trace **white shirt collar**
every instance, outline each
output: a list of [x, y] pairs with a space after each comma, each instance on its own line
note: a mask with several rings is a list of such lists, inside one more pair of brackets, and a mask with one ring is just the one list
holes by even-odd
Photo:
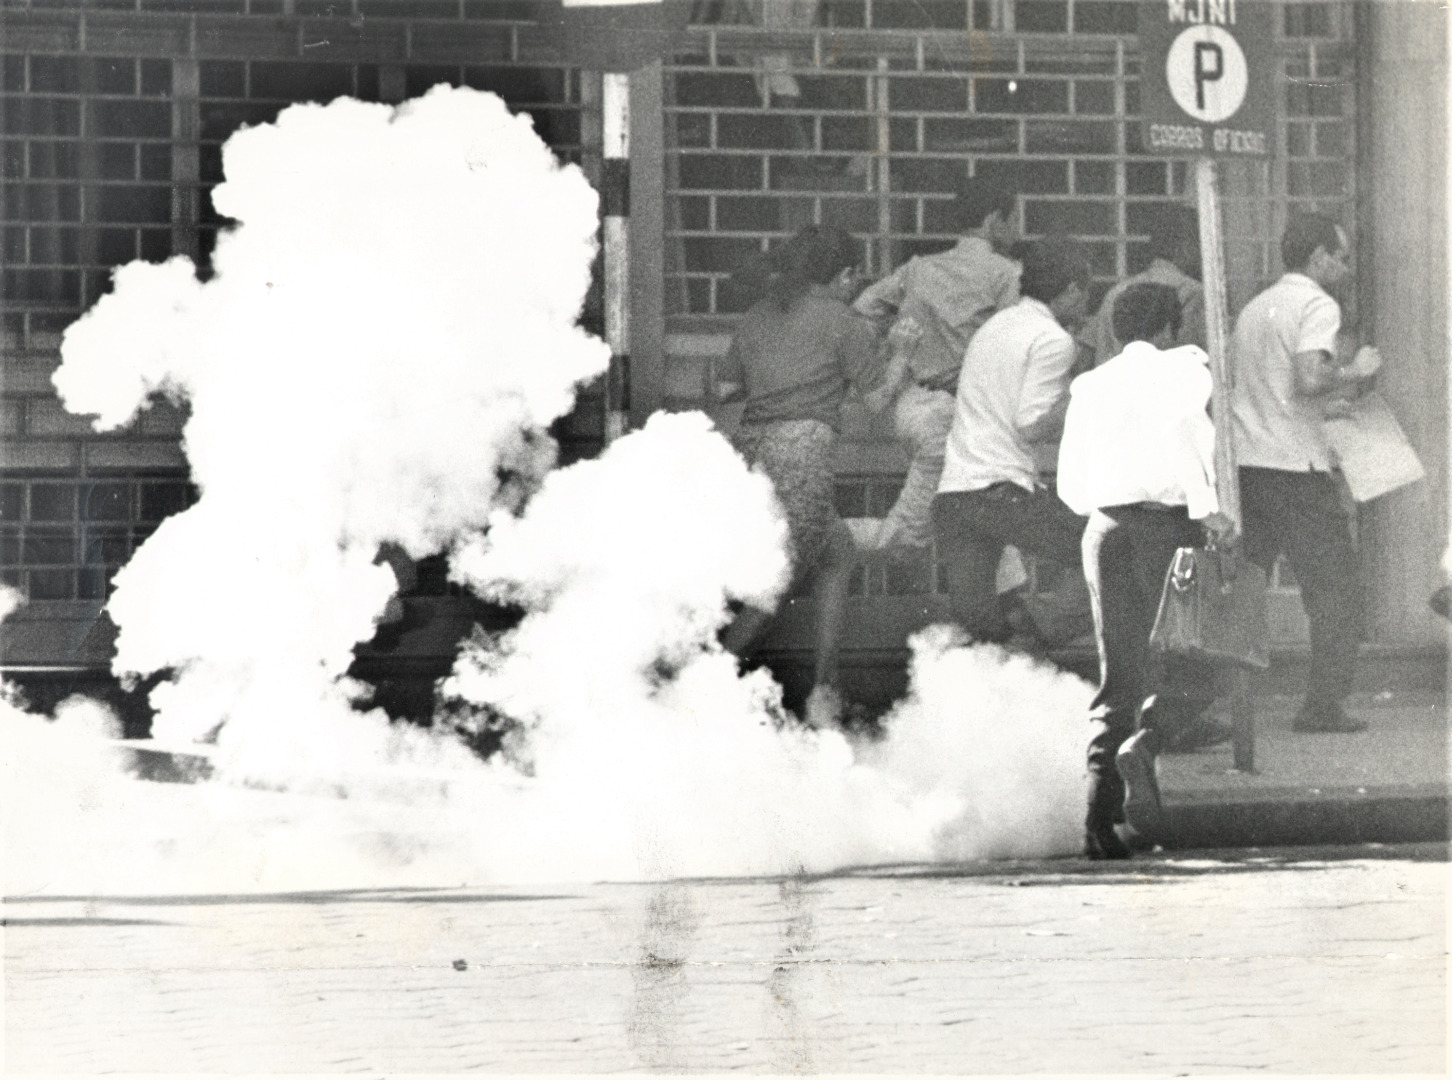
[[1180, 357], [1193, 360], [1203, 366], [1208, 366], [1208, 355], [1197, 346], [1191, 345], [1176, 346], [1169, 349], [1162, 350], [1151, 343], [1139, 339], [1126, 344], [1119, 355], [1133, 358], [1146, 357], [1152, 355]]
[[955, 246], [958, 250], [985, 248], [991, 251], [993, 250], [990, 242], [981, 236], [962, 236]]
[[1019, 305], [1026, 305], [1029, 309], [1039, 313], [1059, 325], [1057, 319], [1049, 305], [1034, 297], [1027, 295], [1021, 295]]
[[1324, 288], [1318, 283], [1307, 275], [1298, 271], [1288, 271], [1283, 274], [1281, 281], [1302, 285], [1307, 285], [1319, 292], [1325, 292]]

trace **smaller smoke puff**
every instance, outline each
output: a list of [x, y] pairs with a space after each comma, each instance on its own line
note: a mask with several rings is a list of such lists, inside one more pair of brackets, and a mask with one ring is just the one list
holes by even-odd
[[[509, 672], [500, 672], [500, 656], [487, 656], [493, 675], [467, 662], [458, 669], [449, 692], [494, 704], [512, 715], [540, 717], [583, 708], [583, 697], [627, 705], [653, 688], [652, 676], [675, 671], [703, 650], [715, 649], [713, 636], [727, 617], [726, 604], [734, 599], [771, 609], [786, 581], [785, 527], [766, 477], [751, 472], [701, 413], [653, 416], [644, 429], [614, 442], [603, 457], [551, 473], [521, 519], [497, 513], [489, 533], [462, 547], [453, 561], [453, 573], [479, 595], [518, 604], [534, 610], [503, 644]], [[486, 693], [480, 680], [493, 680], [500, 689]]]
[[991, 645], [967, 646], [959, 630], [942, 625], [927, 628], [911, 638], [910, 693], [884, 718], [889, 738], [869, 751], [865, 759], [911, 790], [936, 792], [957, 802], [958, 809], [934, 837], [934, 859], [953, 861], [1037, 857], [1078, 852], [1085, 806], [1084, 752], [1090, 733], [1086, 721], [1091, 690], [1083, 680], [1020, 654]]
[[914, 640], [913, 692], [893, 713], [882, 745], [854, 748], [840, 733], [808, 731], [783, 721], [778, 688], [760, 671], [742, 677], [715, 640], [733, 596], [768, 607], [784, 581], [783, 524], [764, 477], [748, 471], [703, 416], [655, 416], [643, 430], [616, 442], [600, 459], [552, 474], [519, 520], [503, 520], [456, 561], [456, 570], [475, 591], [520, 602], [530, 610], [518, 628], [493, 646], [466, 651], [446, 688], [452, 694], [527, 726], [522, 748], [532, 773], [512, 821], [520, 839], [541, 837], [535, 850], [606, 877], [790, 872], [856, 864], [1074, 851], [1083, 805], [1081, 752], [1087, 688], [1081, 681], [994, 648], [963, 648], [944, 627]]

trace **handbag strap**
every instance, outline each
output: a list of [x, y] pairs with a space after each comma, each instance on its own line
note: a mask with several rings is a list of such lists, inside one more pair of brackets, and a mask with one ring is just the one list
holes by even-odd
[[1183, 592], [1190, 589], [1194, 581], [1195, 553], [1194, 548], [1182, 547], [1177, 550], [1171, 566], [1169, 579], [1173, 587], [1178, 591]]

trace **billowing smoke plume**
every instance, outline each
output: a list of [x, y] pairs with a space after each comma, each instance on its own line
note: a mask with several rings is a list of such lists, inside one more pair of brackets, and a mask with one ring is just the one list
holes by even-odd
[[[733, 599], [771, 605], [785, 581], [784, 527], [769, 490], [700, 414], [656, 417], [593, 461], [554, 471], [542, 427], [569, 407], [574, 384], [603, 368], [605, 348], [574, 328], [593, 254], [595, 198], [576, 169], [559, 167], [527, 127], [488, 94], [440, 90], [396, 110], [347, 101], [294, 108], [228, 142], [218, 208], [241, 222], [218, 246], [215, 277], [198, 283], [186, 261], [122, 269], [115, 290], [67, 334], [58, 383], [69, 407], [120, 425], [157, 392], [191, 404], [185, 442], [201, 501], [165, 523], [120, 573], [110, 608], [121, 629], [116, 670], [175, 673], [152, 695], [164, 743], [218, 733], [214, 781], [195, 785], [143, 784], [120, 776], [96, 737], [111, 721], [78, 702], [50, 725], [5, 704], [7, 834], [41, 835], [65, 822], [67, 843], [33, 844], [23, 870], [28, 888], [278, 888], [788, 872], [860, 864], [1069, 853], [1079, 841], [1086, 686], [998, 648], [963, 648], [941, 627], [914, 640], [913, 691], [888, 717], [885, 738], [866, 745], [795, 723], [765, 671], [743, 675], [716, 641]], [[513, 632], [467, 644], [446, 686], [452, 723], [507, 727], [503, 752], [481, 763], [440, 725], [431, 733], [356, 710], [346, 668], [396, 586], [375, 555], [390, 540], [416, 556], [448, 550], [454, 575], [479, 594], [519, 605], [526, 615]], [[86, 737], [85, 768], [64, 769]]]
[[1082, 803], [1083, 683], [997, 650], [956, 648], [942, 628], [917, 642], [913, 696], [899, 705], [882, 745], [854, 748], [840, 732], [810, 732], [783, 720], [778, 688], [761, 671], [744, 678], [715, 641], [727, 597], [769, 595], [786, 569], [765, 479], [750, 473], [700, 414], [657, 417], [596, 460], [551, 475], [521, 518], [500, 521], [483, 544], [462, 551], [455, 569], [475, 591], [525, 603], [531, 614], [496, 647], [471, 649], [460, 659], [448, 690], [523, 722], [525, 737], [511, 750], [531, 772], [531, 809], [520, 828], [541, 831], [538, 850], [572, 846], [575, 866], [592, 861], [604, 876], [730, 874], [1073, 850]]
[[360, 742], [344, 672], [396, 586], [389, 568], [374, 564], [381, 543], [392, 540], [416, 558], [439, 551], [518, 497], [553, 463], [540, 429], [570, 408], [575, 383], [603, 369], [608, 351], [576, 327], [593, 252], [597, 197], [577, 169], [559, 166], [523, 117], [513, 117], [494, 95], [442, 89], [395, 109], [350, 101], [286, 109], [275, 123], [240, 132], [223, 149], [227, 180], [212, 195], [218, 209], [241, 223], [218, 240], [213, 279], [200, 283], [185, 258], [158, 266], [135, 263], [118, 271], [115, 290], [66, 333], [56, 384], [69, 410], [99, 414], [98, 428], [122, 425], [157, 392], [191, 403], [184, 444], [201, 499], [163, 524], [119, 574], [109, 608], [119, 628], [117, 672], [177, 671], [153, 696], [158, 736], [195, 738], [224, 724], [221, 745], [289, 742], [305, 758], [331, 761]]

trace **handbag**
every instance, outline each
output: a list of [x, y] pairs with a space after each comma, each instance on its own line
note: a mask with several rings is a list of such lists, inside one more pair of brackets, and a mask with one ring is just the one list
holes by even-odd
[[1179, 547], [1168, 571], [1150, 642], [1153, 648], [1215, 661], [1231, 661], [1264, 669], [1269, 666], [1266, 591], [1266, 574], [1258, 565], [1238, 557], [1234, 552], [1216, 548]]

